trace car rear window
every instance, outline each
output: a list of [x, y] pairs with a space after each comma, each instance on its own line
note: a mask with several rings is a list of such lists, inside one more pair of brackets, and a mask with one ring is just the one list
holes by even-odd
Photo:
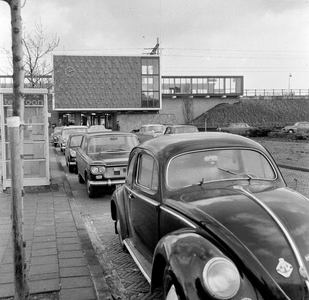
[[90, 138], [88, 144], [88, 153], [112, 152], [125, 151], [131, 151], [131, 149], [139, 143], [137, 138], [134, 136], [109, 135], [105, 136], [98, 136]]

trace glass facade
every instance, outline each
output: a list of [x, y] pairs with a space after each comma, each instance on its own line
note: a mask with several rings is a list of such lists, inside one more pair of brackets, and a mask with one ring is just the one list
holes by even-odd
[[141, 107], [146, 108], [160, 108], [160, 87], [159, 64], [159, 58], [142, 58], [142, 100]]
[[224, 96], [222, 95], [230, 96], [228, 95], [234, 96], [243, 95], [243, 76], [230, 77], [226, 76], [218, 77], [213, 77], [209, 76], [207, 77], [162, 77], [162, 94], [194, 94], [204, 96], [210, 95], [215, 96]]

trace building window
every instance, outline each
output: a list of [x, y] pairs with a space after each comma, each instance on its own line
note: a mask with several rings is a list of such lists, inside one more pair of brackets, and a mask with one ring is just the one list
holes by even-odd
[[142, 58], [142, 100], [141, 107], [148, 108], [159, 108], [160, 106], [159, 95], [160, 91], [159, 74], [159, 58]]

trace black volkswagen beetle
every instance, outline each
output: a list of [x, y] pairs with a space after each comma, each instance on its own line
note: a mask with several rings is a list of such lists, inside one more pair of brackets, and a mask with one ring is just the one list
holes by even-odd
[[294, 300], [309, 299], [309, 200], [297, 192], [288, 188], [278, 168], [269, 153], [259, 144], [245, 137], [223, 133], [193, 133], [165, 136], [144, 142], [131, 150], [125, 184], [114, 191], [111, 200], [111, 214], [122, 246], [128, 250], [150, 283], [152, 291], [163, 285], [164, 299], [203, 299], [264, 300], [289, 299]]

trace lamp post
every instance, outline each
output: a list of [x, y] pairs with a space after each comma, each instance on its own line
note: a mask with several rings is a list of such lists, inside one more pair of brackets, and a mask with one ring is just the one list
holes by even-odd
[[288, 86], [289, 94], [291, 94], [290, 84], [290, 80], [292, 76], [292, 75], [293, 74], [289, 73], [289, 77]]

